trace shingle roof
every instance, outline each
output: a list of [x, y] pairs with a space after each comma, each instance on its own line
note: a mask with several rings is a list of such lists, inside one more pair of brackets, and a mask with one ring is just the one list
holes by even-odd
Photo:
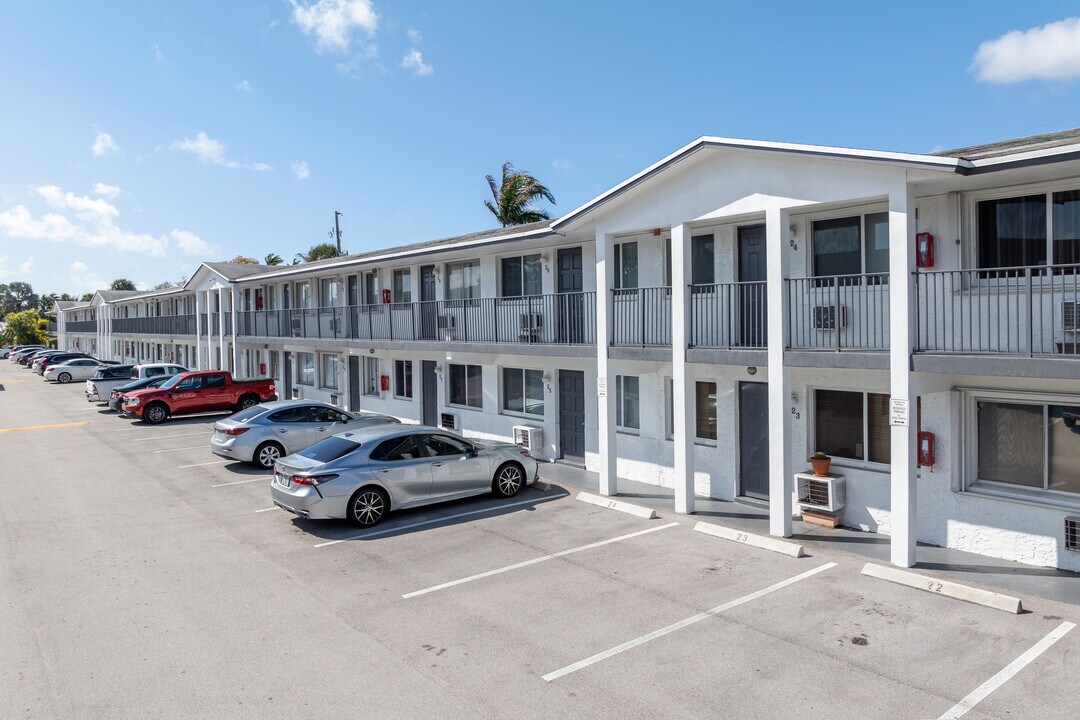
[[986, 159], [1076, 144], [1080, 144], [1080, 128], [1072, 129], [1017, 138], [991, 143], [934, 152], [930, 155], [960, 158], [968, 160], [975, 160]]
[[275, 270], [278, 267], [251, 263], [210, 262], [202, 263], [227, 279], [234, 280], [243, 278]]
[[56, 308], [62, 310], [70, 309], [86, 303], [80, 303], [77, 301], [68, 301], [56, 300], [55, 303]]
[[136, 295], [142, 294], [143, 291], [131, 291], [125, 290], [121, 291], [113, 290], [100, 290], [96, 293], [106, 301], [111, 302], [117, 300], [127, 298]]

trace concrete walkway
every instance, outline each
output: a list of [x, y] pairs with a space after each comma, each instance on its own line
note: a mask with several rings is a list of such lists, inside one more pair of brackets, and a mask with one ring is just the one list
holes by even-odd
[[[1080, 574], [1028, 565], [926, 544], [919, 542], [917, 569], [940, 574], [959, 581], [974, 582], [1002, 592], [1017, 592], [1080, 605]], [[814, 547], [849, 552], [877, 562], [889, 564], [889, 536], [843, 528], [829, 529], [795, 520], [793, 524], [793, 538], [804, 544], [809, 553]], [[706, 521], [712, 518], [724, 525], [764, 535], [769, 535], [768, 504], [748, 499], [732, 502], [697, 496], [694, 517]], [[674, 494], [672, 489], [619, 478], [618, 497], [674, 515]], [[544, 481], [593, 492], [598, 492], [598, 474], [560, 463], [541, 464], [540, 474]]]

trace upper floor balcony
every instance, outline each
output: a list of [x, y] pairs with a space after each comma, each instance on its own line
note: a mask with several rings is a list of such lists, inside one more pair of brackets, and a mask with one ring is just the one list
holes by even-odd
[[867, 273], [863, 274], [821, 276], [787, 279], [788, 293], [788, 330], [787, 347], [792, 350], [805, 351], [833, 351], [880, 352], [889, 350], [890, 339], [889, 320], [889, 273]]
[[96, 320], [85, 320], [83, 321], [67, 321], [64, 325], [65, 332], [72, 333], [96, 333], [98, 330], [98, 324]]
[[238, 334], [246, 336], [292, 338], [373, 340], [403, 342], [437, 342], [539, 345], [594, 345], [596, 341], [596, 300], [594, 292], [581, 292], [499, 298], [482, 298], [246, 312], [238, 312]]
[[1080, 265], [1057, 265], [1048, 267], [1042, 265], [970, 270], [920, 271], [915, 274], [916, 332], [916, 353], [951, 355], [989, 355], [1027, 358], [1053, 356], [1080, 357]]
[[111, 332], [122, 334], [147, 334], [161, 336], [196, 335], [196, 314], [188, 314], [186, 315], [116, 318], [111, 321]]

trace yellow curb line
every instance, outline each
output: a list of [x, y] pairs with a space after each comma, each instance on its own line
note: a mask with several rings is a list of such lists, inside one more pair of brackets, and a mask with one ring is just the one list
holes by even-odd
[[86, 421], [84, 422], [70, 423], [47, 425], [30, 426], [26, 427], [10, 428], [4, 428], [0, 429], [0, 433], [4, 433], [29, 431], [58, 428], [75, 427], [89, 426], [92, 422]]

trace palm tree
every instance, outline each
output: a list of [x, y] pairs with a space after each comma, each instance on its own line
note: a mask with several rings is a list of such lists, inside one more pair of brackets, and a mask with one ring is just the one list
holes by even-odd
[[518, 225], [550, 219], [549, 215], [546, 211], [533, 208], [530, 204], [539, 199], [545, 199], [551, 203], [557, 204], [550, 190], [526, 171], [516, 170], [510, 162], [502, 164], [502, 178], [501, 185], [497, 185], [492, 175], [486, 177], [495, 202], [485, 201], [485, 205], [499, 221], [503, 227]]
[[335, 244], [327, 242], [318, 244], [313, 246], [305, 253], [297, 253], [292, 264], [296, 264], [337, 257], [340, 255]]
[[110, 285], [110, 289], [115, 291], [120, 290], [124, 290], [133, 291], [137, 289], [133, 282], [125, 278], [117, 278]]
[[274, 266], [281, 265], [283, 261], [282, 257], [278, 254], [274, 253], [270, 253], [265, 256], [264, 263], [269, 266]]

